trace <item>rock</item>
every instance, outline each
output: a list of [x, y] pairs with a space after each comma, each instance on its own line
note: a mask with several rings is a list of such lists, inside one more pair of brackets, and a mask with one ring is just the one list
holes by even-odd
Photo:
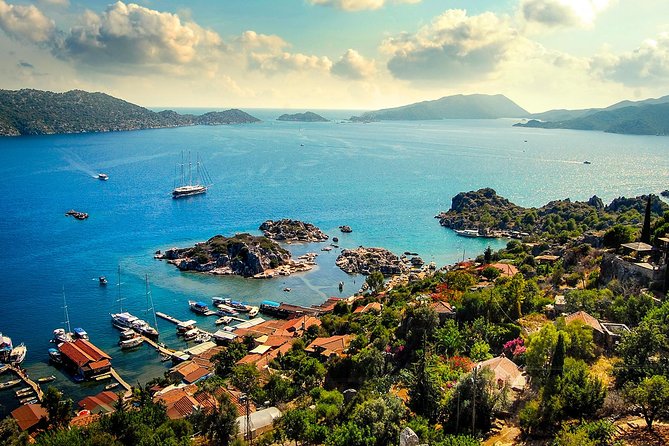
[[351, 233], [352, 231], [351, 227], [346, 225], [342, 226], [339, 226], [340, 231], [343, 233]]
[[218, 235], [206, 241], [189, 248], [172, 248], [165, 251], [163, 255], [157, 255], [156, 258], [165, 259], [183, 271], [193, 271], [218, 275], [240, 275], [245, 277], [268, 278], [277, 275], [288, 275], [295, 272], [310, 270], [313, 266], [313, 262], [296, 262], [292, 260], [290, 252], [282, 248], [274, 241], [266, 237], [253, 236], [246, 233], [228, 237]]
[[338, 237], [333, 237], [332, 240], [334, 243], [340, 242], [339, 241]]
[[313, 112], [308, 111], [303, 113], [287, 114], [283, 114], [276, 119], [282, 121], [307, 122], [328, 122], [329, 120]]
[[261, 224], [259, 228], [264, 234], [267, 237], [274, 240], [285, 241], [312, 242], [321, 242], [330, 238], [317, 227], [312, 224], [290, 219], [283, 219], [278, 221], [268, 220]]
[[386, 276], [401, 274], [408, 270], [408, 265], [399, 258], [398, 256], [387, 250], [382, 248], [369, 248], [361, 247], [353, 250], [344, 249], [337, 258], [335, 263], [342, 270], [350, 274], [363, 274], [367, 275], [374, 271], [379, 271]]
[[420, 442], [418, 436], [411, 428], [407, 427], [401, 431], [400, 436], [400, 446], [419, 446]]
[[597, 195], [592, 196], [587, 202], [590, 206], [592, 206], [597, 209], [604, 209], [604, 204], [601, 198], [597, 197]]

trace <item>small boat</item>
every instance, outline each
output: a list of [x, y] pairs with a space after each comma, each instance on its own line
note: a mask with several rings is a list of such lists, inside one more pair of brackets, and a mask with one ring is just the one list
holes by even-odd
[[15, 393], [16, 397], [24, 397], [33, 392], [33, 389], [29, 387], [27, 387], [16, 391]]
[[62, 362], [62, 355], [60, 351], [58, 349], [54, 348], [49, 348], [48, 353], [51, 361], [56, 364], [61, 364]]
[[199, 330], [195, 329], [191, 329], [183, 334], [184, 338], [185, 341], [189, 341], [193, 340], [197, 338], [199, 334]]
[[212, 301], [213, 305], [219, 307], [217, 306], [221, 304], [230, 305], [231, 303], [231, 299], [222, 297], [214, 296], [216, 297], [212, 297]]
[[248, 312], [250, 308], [249, 306], [239, 301], [230, 300], [229, 306], [239, 312]]
[[123, 331], [122, 331], [119, 336], [119, 340], [124, 341], [122, 340], [127, 340], [135, 338], [140, 336], [135, 330], [131, 329], [127, 329]]
[[58, 328], [53, 331], [53, 338], [52, 342], [59, 344], [66, 342], [72, 342], [73, 338], [71, 333], [66, 332], [66, 330], [62, 328]]
[[110, 178], [109, 177], [107, 174], [103, 173], [99, 173], [97, 176], [98, 179], [101, 180], [106, 181]]
[[177, 334], [180, 335], [184, 335], [185, 333], [190, 331], [194, 329], [196, 324], [196, 321], [192, 320], [187, 320], [189, 321], [184, 321], [177, 324]]
[[8, 365], [0, 365], [0, 374], [4, 373], [5, 371], [9, 370], [10, 366]]
[[38, 378], [38, 383], [47, 383], [56, 380], [56, 376], [52, 375], [51, 376], [43, 377]]
[[204, 315], [206, 313], [210, 311], [208, 307], [204, 302], [198, 301], [189, 301], [190, 310], [198, 314]]
[[161, 353], [160, 358], [161, 362], [166, 362], [172, 359], [170, 355], [162, 354]]
[[80, 383], [85, 381], [85, 377], [79, 374], [72, 376], [73, 381], [77, 383]]
[[229, 306], [224, 304], [218, 304], [217, 307], [218, 309], [217, 314], [221, 316], [236, 316], [239, 314], [236, 310]]
[[343, 281], [340, 281], [338, 287], [340, 292], [342, 292], [343, 291], [344, 283]]
[[17, 385], [22, 381], [19, 379], [14, 379], [16, 380], [12, 380], [0, 383], [0, 389], [6, 389]]
[[106, 385], [104, 389], [108, 391], [109, 390], [113, 389], [119, 386], [119, 383], [115, 382], [116, 383], [111, 383], [107, 385]]
[[144, 339], [140, 337], [136, 337], [131, 339], [119, 341], [119, 345], [121, 349], [130, 349], [135, 348], [141, 345], [144, 341]]
[[322, 248], [321, 247], [321, 251], [323, 251], [327, 252], [332, 250], [333, 249], [332, 246], [326, 246]]
[[462, 230], [454, 230], [455, 233], [460, 236], [473, 238], [478, 237], [479, 237], [479, 232], [478, 230], [470, 229], [466, 229]]
[[87, 340], [90, 338], [89, 337], [86, 331], [82, 328], [78, 327], [79, 328], [74, 328], [73, 333], [76, 338], [81, 339]]
[[88, 213], [76, 211], [72, 209], [72, 210], [67, 211], [66, 214], [68, 216], [72, 216], [76, 219], [81, 220], [87, 219], [90, 215]]
[[254, 317], [258, 314], [259, 310], [259, 307], [255, 306], [251, 306], [249, 310], [248, 315], [250, 317]]
[[586, 160], [586, 161], [583, 162], [583, 164], [587, 164], [587, 165], [591, 164], [591, 162]]
[[202, 332], [195, 338], [195, 341], [198, 343], [202, 343], [210, 341], [212, 336], [210, 334]]
[[291, 290], [291, 288], [287, 287], [282, 290], [285, 292], [290, 292]]
[[24, 360], [26, 356], [27, 352], [27, 348], [22, 342], [19, 346], [12, 349], [10, 354], [9, 361], [12, 364], [17, 365], [21, 364]]
[[216, 325], [226, 324], [225, 325], [229, 324], [232, 320], [233, 319], [229, 316], [225, 316], [218, 318], [215, 322]]
[[108, 281], [105, 276], [100, 276], [99, 279], [99, 284], [101, 285], [105, 285], [109, 282]]
[[38, 400], [34, 397], [36, 396], [29, 396], [25, 398], [19, 400], [19, 403], [22, 404], [22, 405], [31, 403], [34, 399], [36, 401]]
[[139, 334], [143, 335], [152, 339], [157, 339], [159, 335], [158, 331], [147, 323], [148, 322], [138, 319], [132, 323], [132, 329], [139, 333]]
[[95, 381], [101, 381], [110, 379], [112, 377], [111, 373], [105, 373], [94, 377]]

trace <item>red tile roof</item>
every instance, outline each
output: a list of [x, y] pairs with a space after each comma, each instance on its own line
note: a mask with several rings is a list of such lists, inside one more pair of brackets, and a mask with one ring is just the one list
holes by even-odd
[[25, 431], [31, 428], [40, 422], [42, 418], [47, 418], [47, 411], [39, 404], [28, 404], [19, 407], [11, 412], [12, 417], [16, 420], [21, 430]]
[[341, 355], [348, 346], [353, 338], [351, 335], [339, 335], [337, 336], [333, 336], [326, 338], [317, 338], [305, 348], [305, 351], [312, 352], [317, 352], [317, 351], [326, 356], [330, 356], [332, 354], [336, 354]]
[[118, 400], [119, 396], [113, 392], [109, 391], [104, 391], [94, 396], [89, 396], [83, 399], [78, 403], [79, 407], [86, 409], [92, 412], [103, 412], [108, 413], [113, 411], [114, 402]]
[[565, 322], [568, 323], [575, 321], [579, 321], [591, 327], [598, 332], [603, 333], [604, 331], [601, 325], [598, 320], [586, 312], [582, 311], [578, 311], [565, 317]]
[[382, 305], [378, 302], [372, 302], [360, 307], [357, 307], [354, 311], [354, 313], [366, 313], [370, 311], [372, 311], [381, 312], [382, 308]]
[[[111, 357], [88, 341], [81, 339], [77, 339], [76, 341], [63, 343], [58, 347], [62, 354], [64, 355], [80, 367], [90, 363], [95, 363], [99, 361], [104, 365], [108, 365]], [[102, 366], [91, 364], [91, 368], [99, 368]]]
[[453, 307], [448, 302], [439, 300], [441, 301], [436, 301], [431, 304], [431, 307], [439, 314], [450, 314], [454, 313]]

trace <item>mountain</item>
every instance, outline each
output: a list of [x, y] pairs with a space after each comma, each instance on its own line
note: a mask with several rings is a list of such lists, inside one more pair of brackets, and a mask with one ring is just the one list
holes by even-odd
[[444, 97], [436, 100], [419, 102], [399, 107], [367, 112], [358, 117], [351, 117], [352, 121], [395, 120], [427, 120], [450, 119], [490, 119], [529, 116], [528, 112], [503, 95], [489, 95], [476, 94], [472, 95], [457, 95]]
[[308, 111], [304, 113], [287, 114], [283, 114], [276, 119], [282, 121], [308, 122], [329, 122], [329, 120], [313, 112]]
[[531, 114], [528, 118], [544, 121], [565, 121], [580, 118], [602, 111], [611, 111], [632, 106], [639, 106], [669, 103], [669, 96], [665, 96], [658, 98], [652, 98], [639, 101], [634, 101], [624, 100], [604, 108], [596, 108], [572, 110], [560, 109], [551, 110], [539, 113]]
[[93, 93], [77, 90], [60, 93], [28, 89], [18, 91], [0, 90], [0, 136], [38, 135], [45, 134], [118, 131], [198, 125], [212, 125], [249, 123], [258, 122], [258, 119], [240, 110], [233, 109], [220, 112], [212, 112], [199, 116], [187, 114], [183, 115], [170, 110], [156, 113], [145, 108], [102, 93]]
[[644, 135], [669, 135], [669, 102], [664, 103], [650, 103], [643, 105], [624, 106], [620, 108], [612, 108], [594, 112], [571, 119], [545, 122], [532, 119], [525, 123], [518, 123], [513, 126], [523, 127], [559, 129], [596, 130], [612, 133]]

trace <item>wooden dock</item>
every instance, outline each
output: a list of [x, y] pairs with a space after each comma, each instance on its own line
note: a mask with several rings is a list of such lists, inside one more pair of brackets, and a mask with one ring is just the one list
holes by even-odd
[[[161, 312], [156, 312], [156, 316], [157, 316], [172, 323], [177, 325], [183, 322], [176, 318]], [[214, 336], [213, 335], [213, 333], [198, 327], [195, 327], [199, 332]]]
[[113, 367], [110, 369], [110, 373], [115, 380], [127, 391], [131, 391], [132, 387], [117, 373]]
[[36, 394], [39, 401], [42, 401], [44, 394], [39, 384], [30, 379], [25, 372], [21, 371], [23, 370], [10, 364], [9, 369], [11, 370], [26, 384], [31, 387]]
[[175, 351], [175, 350], [159, 345], [158, 343], [148, 337], [142, 336], [142, 337], [146, 343], [150, 345], [161, 354], [171, 356]]

